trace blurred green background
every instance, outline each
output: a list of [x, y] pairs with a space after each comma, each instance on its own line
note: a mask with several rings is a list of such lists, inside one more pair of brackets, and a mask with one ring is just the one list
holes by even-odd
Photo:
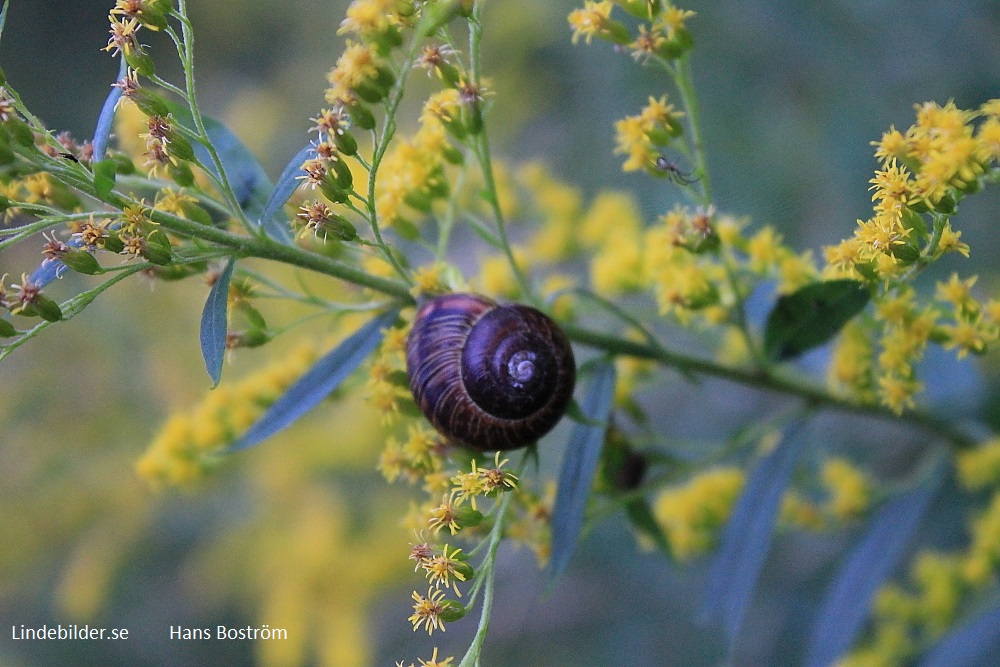
[[[197, 321], [207, 288], [198, 281], [153, 286], [138, 280], [119, 286], [74, 320], [50, 330], [0, 364], [0, 663], [9, 665], [108, 664], [135, 665], [256, 664], [261, 657], [250, 643], [168, 641], [168, 626], [289, 625], [312, 587], [328, 587], [322, 601], [351, 590], [352, 607], [331, 606], [326, 621], [300, 632], [365, 637], [366, 648], [335, 647], [345, 664], [387, 665], [429, 655], [431, 645], [461, 656], [474, 622], [458, 624], [432, 641], [409, 630], [407, 534], [384, 540], [366, 594], [353, 591], [351, 563], [369, 559], [379, 538], [406, 510], [405, 492], [387, 487], [374, 471], [380, 443], [327, 452], [331, 421], [352, 416], [320, 414], [246, 455], [195, 492], [154, 495], [137, 482], [131, 467], [168, 414], [195, 404], [209, 387], [197, 348]], [[829, 2], [727, 0], [687, 5], [699, 13], [689, 24], [696, 43], [693, 59], [713, 186], [720, 209], [777, 226], [795, 248], [816, 248], [851, 235], [856, 219], [869, 217], [873, 142], [891, 125], [909, 126], [915, 103], [932, 100], [972, 107], [1000, 94], [1000, 4], [990, 1], [833, 0]], [[504, 555], [485, 665], [570, 665], [714, 665], [724, 652], [720, 633], [696, 624], [703, 573], [700, 566], [675, 567], [639, 551], [621, 522], [613, 520], [587, 537], [566, 577], [548, 596], [530, 553]], [[572, 45], [565, 16], [575, 3], [494, 1], [489, 1], [483, 63], [497, 94], [488, 126], [498, 154], [511, 161], [538, 158], [589, 194], [611, 186], [634, 190], [649, 217], [671, 208], [677, 193], [662, 182], [622, 172], [613, 148], [612, 122], [668, 90], [664, 81], [602, 43]], [[190, 0], [202, 110], [225, 120], [274, 176], [303, 144], [343, 41], [336, 34], [346, 2]], [[118, 67], [106, 53], [108, 2], [15, 0], [0, 43], [0, 65], [30, 108], [51, 126], [87, 139]], [[853, 536], [782, 536], [773, 550], [733, 662], [748, 665], [794, 663], [833, 562]], [[681, 437], [715, 438], [783, 405], [773, 397], [707, 381], [695, 388], [677, 383], [643, 398], [666, 432]], [[997, 422], [997, 370], [953, 361], [929, 360], [928, 399], [942, 409]], [[810, 434], [888, 471], [920, 436], [905, 429], [827, 416]], [[939, 271], [981, 272], [980, 286], [996, 288], [999, 195], [992, 191], [969, 199], [957, 221], [973, 257], [942, 262]], [[324, 580], [308, 581], [284, 609], [262, 609], [262, 599], [276, 604], [287, 564], [298, 562], [316, 529], [346, 551]], [[130, 628], [134, 640], [124, 644], [9, 641], [10, 626], [75, 623]], [[944, 502], [929, 523], [926, 538], [945, 547], [960, 535], [961, 508]], [[243, 351], [225, 371], [228, 379], [245, 375], [276, 355]], [[34, 247], [0, 253], [0, 269], [14, 273], [34, 266]], [[168, 44], [145, 32], [161, 75], [178, 80]]]

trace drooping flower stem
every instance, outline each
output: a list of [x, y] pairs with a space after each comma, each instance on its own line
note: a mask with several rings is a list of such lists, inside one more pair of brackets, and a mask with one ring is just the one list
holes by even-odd
[[[497, 550], [502, 539], [503, 533], [503, 520], [514, 493], [508, 492], [503, 494], [496, 511], [493, 525], [489, 535], [487, 552], [480, 567], [479, 577], [485, 578], [482, 585], [483, 595], [481, 613], [477, 631], [469, 648], [458, 667], [474, 667], [479, 665], [479, 657], [487, 634], [492, 606], [495, 586], [495, 566]], [[524, 460], [519, 468], [523, 469]]]

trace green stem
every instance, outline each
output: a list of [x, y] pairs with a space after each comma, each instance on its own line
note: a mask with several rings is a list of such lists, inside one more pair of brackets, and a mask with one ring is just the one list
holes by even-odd
[[944, 229], [948, 222], [948, 217], [944, 215], [936, 214], [933, 217], [933, 226], [932, 235], [921, 258], [921, 263], [926, 263], [930, 261], [936, 253], [942, 237]]
[[747, 320], [745, 302], [738, 277], [735, 270], [733, 258], [730, 252], [716, 252], [725, 271], [727, 282], [735, 300], [735, 304], [730, 310], [734, 317], [736, 325], [753, 362], [760, 368], [768, 368], [770, 364], [760, 347]]
[[[483, 177], [488, 201], [494, 216], [498, 235], [504, 253], [522, 293], [526, 299], [538, 305], [538, 300], [532, 291], [525, 275], [515, 258], [507, 236], [505, 221], [500, 205], [488, 140], [484, 126], [473, 138], [473, 146]], [[473, 8], [473, 14], [469, 21], [470, 29], [469, 41], [470, 45], [470, 75], [477, 90], [481, 88], [481, 81], [479, 60], [482, 31], [480, 16], [482, 3], [476, 3]]]
[[194, 75], [194, 35], [193, 28], [188, 18], [186, 8], [186, 0], [178, 0], [178, 9], [177, 14], [181, 23], [182, 31], [184, 56], [182, 62], [185, 79], [186, 98], [200, 143], [204, 146], [212, 161], [220, 189], [231, 209], [230, 213], [237, 217], [245, 229], [252, 232], [252, 228], [234, 193], [225, 170], [213, 144], [209, 139], [199, 107], [196, 94]]
[[413, 36], [405, 57], [401, 65], [399, 74], [386, 102], [385, 120], [380, 134], [375, 139], [371, 163], [368, 167], [369, 174], [366, 204], [370, 226], [377, 246], [386, 260], [403, 280], [412, 285], [410, 276], [383, 239], [379, 225], [376, 207], [375, 189], [378, 170], [396, 130], [395, 116], [405, 90], [405, 81], [412, 67], [421, 43], [425, 36], [423, 32], [416, 31]]
[[23, 225], [18, 227], [4, 230], [0, 230], [0, 236], [11, 234], [9, 238], [3, 239], [0, 243], [0, 250], [13, 245], [30, 236], [36, 233], [72, 220], [88, 219], [91, 214], [69, 214], [50, 217], [45, 217], [28, 224]]
[[772, 372], [721, 365], [715, 362], [664, 349], [647, 344], [605, 334], [565, 323], [562, 328], [570, 340], [612, 353], [647, 359], [686, 372], [722, 378], [743, 385], [795, 396], [814, 406], [862, 416], [868, 416], [884, 420], [914, 424], [948, 441], [956, 448], [968, 448], [974, 444], [974, 439], [953, 424], [934, 415], [923, 411], [909, 411], [902, 417], [887, 407], [876, 404], [859, 403], [848, 398], [831, 394], [822, 388], [797, 378]]
[[[139, 263], [130, 266], [118, 272], [106, 281], [91, 289], [81, 293], [63, 302], [60, 306], [63, 316], [60, 321], [68, 320], [80, 312], [95, 300], [97, 296], [124, 279], [151, 266], [147, 263]], [[56, 322], [42, 321], [30, 329], [24, 332], [17, 338], [11, 342], [0, 345], [0, 362], [18, 347], [26, 342]]]
[[456, 176], [452, 189], [452, 193], [449, 199], [446, 210], [441, 218], [439, 226], [439, 231], [435, 256], [439, 261], [443, 261], [446, 255], [451, 233], [457, 218], [458, 212], [458, 202], [459, 194], [464, 188], [467, 174], [467, 170], [463, 167]]
[[232, 249], [234, 254], [276, 261], [311, 270], [384, 293], [395, 298], [403, 304], [413, 304], [414, 300], [407, 285], [398, 281], [369, 274], [351, 265], [295, 247], [275, 242], [267, 237], [243, 235], [204, 225], [162, 211], [152, 210], [147, 213], [150, 219], [178, 235], [199, 239]]
[[482, 647], [487, 634], [493, 600], [495, 585], [495, 568], [496, 554], [503, 535], [503, 518], [514, 494], [513, 490], [505, 493], [499, 505], [494, 523], [489, 536], [489, 547], [482, 564], [478, 577], [484, 577], [482, 605], [478, 629], [469, 648], [458, 667], [471, 667], [478, 666]]
[[813, 410], [810, 406], [799, 406], [782, 412], [760, 423], [755, 422], [737, 432], [724, 443], [705, 456], [689, 461], [672, 458], [661, 474], [644, 481], [636, 488], [616, 493], [606, 502], [585, 514], [584, 532], [634, 501], [649, 498], [652, 493], [667, 485], [685, 478], [693, 471], [704, 470], [721, 463], [741, 450], [758, 444], [764, 436], [784, 428], [787, 424], [806, 419]]
[[707, 162], [700, 130], [699, 109], [687, 55], [678, 60], [676, 69], [670, 71], [675, 74], [674, 79], [687, 115], [688, 126], [691, 136], [691, 142], [696, 160], [695, 172], [699, 177], [702, 204], [707, 207], [711, 204], [712, 200]]

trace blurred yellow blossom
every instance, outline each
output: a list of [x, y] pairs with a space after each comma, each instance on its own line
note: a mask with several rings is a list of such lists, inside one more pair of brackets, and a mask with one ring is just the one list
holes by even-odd
[[865, 474], [844, 458], [830, 458], [825, 461], [820, 472], [820, 476], [828, 495], [824, 509], [836, 519], [842, 520], [855, 518], [866, 510], [870, 502], [870, 482]]
[[964, 450], [957, 455], [956, 464], [959, 479], [965, 487], [971, 490], [981, 489], [991, 485], [1000, 484], [1000, 438], [993, 438], [972, 449]]
[[743, 470], [735, 468], [712, 468], [697, 474], [684, 484], [665, 489], [659, 493], [653, 502], [653, 514], [663, 529], [674, 557], [680, 560], [687, 560], [706, 551], [714, 542], [718, 529], [723, 525], [744, 482]]

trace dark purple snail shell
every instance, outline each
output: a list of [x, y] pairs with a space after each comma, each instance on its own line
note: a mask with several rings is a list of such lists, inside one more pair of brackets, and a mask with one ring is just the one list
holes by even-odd
[[437, 430], [451, 441], [479, 451], [510, 450], [528, 445], [550, 431], [563, 415], [572, 397], [575, 380], [575, 364], [570, 343], [556, 323], [536, 309], [521, 305], [500, 305], [482, 295], [455, 293], [434, 298], [420, 306], [407, 341], [406, 360], [410, 387], [417, 405]]

